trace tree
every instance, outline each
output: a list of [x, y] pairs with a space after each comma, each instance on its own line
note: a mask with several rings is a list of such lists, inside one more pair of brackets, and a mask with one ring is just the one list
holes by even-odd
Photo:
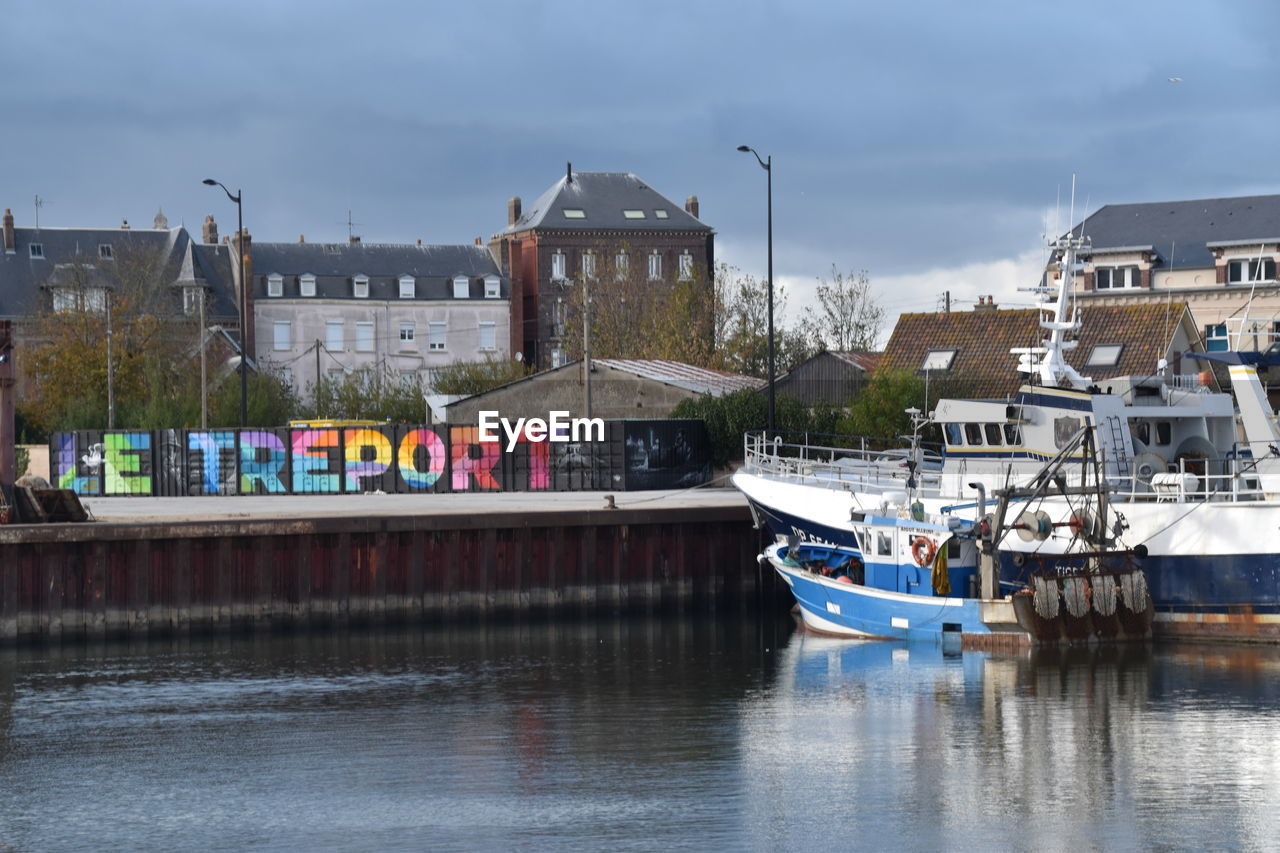
[[310, 388], [317, 418], [345, 420], [369, 420], [422, 423], [425, 416], [425, 403], [421, 386], [415, 382], [408, 382], [396, 372], [385, 366], [356, 370], [333, 377], [322, 377]]
[[877, 302], [871, 290], [871, 282], [866, 272], [843, 274], [833, 265], [831, 282], [820, 278], [817, 289], [818, 309], [809, 309], [807, 320], [813, 334], [827, 349], [841, 352], [874, 350], [884, 322], [884, 310]]
[[[759, 280], [735, 268], [720, 264], [716, 274], [715, 337], [715, 351], [712, 366], [732, 372], [763, 378], [768, 376], [768, 312], [769, 292], [767, 280]], [[787, 298], [785, 287], [780, 284], [774, 287], [775, 373], [782, 374], [816, 353], [817, 349], [811, 337], [802, 329], [787, 328], [785, 321]]]
[[432, 382], [435, 392], [444, 395], [470, 396], [484, 392], [524, 377], [529, 374], [530, 366], [520, 361], [487, 358], [478, 362], [456, 361], [434, 371]]

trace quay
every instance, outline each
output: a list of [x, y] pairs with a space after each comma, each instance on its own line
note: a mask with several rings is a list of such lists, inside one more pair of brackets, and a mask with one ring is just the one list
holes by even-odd
[[743, 497], [732, 489], [713, 488], [688, 491], [301, 495], [198, 497], [83, 498], [91, 522], [0, 526], [0, 643], [14, 643], [474, 619], [744, 607], [774, 583], [755, 562], [762, 540]]

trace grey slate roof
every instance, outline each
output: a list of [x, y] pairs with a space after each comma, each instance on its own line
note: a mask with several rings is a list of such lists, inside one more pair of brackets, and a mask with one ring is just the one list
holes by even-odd
[[1213, 257], [1205, 244], [1226, 241], [1273, 240], [1280, 236], [1280, 195], [1256, 196], [1165, 202], [1106, 205], [1072, 229], [1072, 233], [1090, 238], [1095, 251], [1110, 248], [1150, 246], [1158, 253], [1157, 269], [1209, 268], [1214, 265]]
[[471, 298], [483, 298], [483, 277], [496, 275], [501, 279], [500, 292], [503, 299], [509, 296], [508, 284], [485, 247], [472, 245], [439, 245], [348, 243], [331, 244], [311, 243], [255, 243], [251, 246], [255, 298], [267, 299], [262, 277], [277, 274], [283, 276], [283, 298], [299, 298], [298, 277], [305, 274], [316, 275], [316, 298], [352, 298], [351, 280], [360, 274], [369, 277], [369, 300], [398, 300], [399, 277], [405, 275], [414, 275], [418, 299], [453, 299], [453, 277], [463, 274], [471, 279]]
[[[648, 186], [632, 173], [610, 172], [573, 172], [571, 180], [566, 174], [529, 206], [525, 207], [516, 223], [502, 230], [499, 234], [509, 234], [536, 228], [549, 228], [586, 231], [623, 229], [630, 230], [693, 231], [711, 232], [711, 228]], [[565, 208], [584, 211], [584, 218], [565, 218]], [[645, 218], [626, 218], [624, 210], [642, 211]], [[667, 218], [659, 218], [658, 211], [665, 212]]]
[[[166, 283], [175, 284], [185, 280], [193, 284], [203, 284], [209, 288], [210, 300], [207, 310], [210, 316], [232, 318], [237, 316], [229, 246], [194, 244], [185, 228], [153, 229], [41, 228], [14, 227], [15, 253], [0, 253], [0, 317], [15, 318], [35, 314], [40, 308], [40, 290], [62, 266], [64, 276], [69, 264], [88, 264], [94, 267], [92, 275], [109, 285], [112, 281], [114, 261], [99, 257], [99, 246], [110, 245], [115, 256], [120, 257], [130, 251], [161, 252], [164, 258], [163, 276]], [[31, 257], [31, 244], [39, 244], [42, 257]], [[181, 311], [181, 296], [175, 292], [173, 306], [175, 311]]]

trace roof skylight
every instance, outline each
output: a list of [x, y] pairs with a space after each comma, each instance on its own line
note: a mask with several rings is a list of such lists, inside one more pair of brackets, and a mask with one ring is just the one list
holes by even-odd
[[656, 219], [665, 219], [669, 218], [667, 210], [657, 209], [653, 211]]
[[647, 217], [643, 210], [633, 209], [624, 209], [623, 212], [624, 218], [629, 219], [643, 219]]
[[1123, 344], [1098, 344], [1093, 347], [1085, 367], [1113, 367], [1117, 365], [1123, 348]]
[[564, 208], [562, 212], [565, 219], [586, 219], [585, 211], [581, 209], [571, 208]]
[[950, 369], [958, 350], [952, 349], [944, 350], [930, 350], [922, 362], [920, 369], [926, 371], [946, 371]]

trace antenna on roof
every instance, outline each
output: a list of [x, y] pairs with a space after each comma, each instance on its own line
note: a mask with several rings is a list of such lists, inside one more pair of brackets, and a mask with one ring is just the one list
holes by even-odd
[[38, 232], [39, 226], [39, 216], [40, 210], [46, 202], [37, 194], [34, 196], [35, 222], [35, 228]]
[[573, 181], [572, 165], [571, 162], [567, 162], [566, 183], [572, 183]]
[[352, 212], [349, 208], [347, 218], [345, 223], [340, 222], [339, 224], [346, 224], [348, 228], [348, 235], [349, 243], [354, 242], [354, 227], [358, 225], [363, 225], [363, 223], [354, 222], [352, 218]]

